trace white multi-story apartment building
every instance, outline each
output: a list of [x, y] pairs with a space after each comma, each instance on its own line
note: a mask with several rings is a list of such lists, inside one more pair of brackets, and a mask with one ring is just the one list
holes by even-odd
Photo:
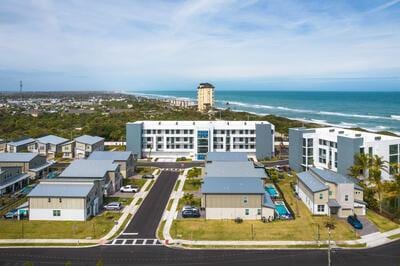
[[190, 157], [197, 160], [204, 160], [205, 156], [208, 152], [245, 152], [252, 156], [259, 158], [273, 157], [274, 151], [274, 136], [275, 126], [266, 121], [138, 121], [133, 123], [127, 123], [127, 150], [132, 152], [140, 158], [145, 157]]
[[391, 136], [334, 127], [308, 129], [304, 128], [293, 128], [289, 130], [289, 163], [291, 168], [298, 172], [307, 170], [313, 166], [332, 170], [346, 176], [349, 172], [349, 168], [354, 164], [354, 156], [358, 153], [367, 153], [380, 156], [386, 162], [388, 171], [383, 171], [382, 175], [384, 179], [390, 179], [390, 174], [391, 168], [389, 164], [400, 163], [400, 137]]

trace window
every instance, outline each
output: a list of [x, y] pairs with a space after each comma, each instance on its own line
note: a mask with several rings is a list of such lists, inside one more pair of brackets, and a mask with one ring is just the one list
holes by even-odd
[[369, 155], [372, 155], [373, 153], [373, 148], [371, 147], [369, 147], [368, 150]]
[[348, 201], [348, 195], [345, 195], [345, 201]]
[[323, 199], [323, 193], [320, 193], [319, 195], [319, 199]]
[[161, 134], [161, 130], [157, 130], [157, 133], [160, 134]]
[[331, 190], [329, 190], [329, 196], [333, 196], [331, 195], [333, 194]]
[[62, 203], [62, 198], [59, 198], [59, 203]]
[[245, 215], [249, 215], [249, 209], [245, 209]]
[[245, 196], [243, 198], [243, 203], [246, 204], [248, 203], [248, 198], [249, 197]]
[[168, 129], [164, 132], [167, 134], [169, 134], [169, 130]]
[[57, 217], [61, 216], [61, 210], [53, 210], [53, 216], [57, 216]]
[[399, 153], [399, 149], [397, 144], [393, 145], [390, 145], [389, 148], [389, 153], [391, 154], [395, 154]]
[[48, 198], [48, 203], [52, 202], [51, 201], [51, 198]]
[[257, 215], [261, 215], [261, 209], [257, 209]]
[[317, 207], [317, 211], [320, 212], [324, 212], [324, 207], [326, 206], [322, 205], [318, 205]]

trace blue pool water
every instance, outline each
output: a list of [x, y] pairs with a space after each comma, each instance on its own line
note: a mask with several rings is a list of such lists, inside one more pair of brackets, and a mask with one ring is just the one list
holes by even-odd
[[272, 197], [277, 197], [279, 195], [275, 187], [271, 185], [267, 185], [265, 188], [265, 189], [269, 194]]
[[285, 203], [275, 202], [275, 207], [276, 207], [275, 209], [279, 215], [280, 216], [289, 216], [290, 214], [284, 204]]

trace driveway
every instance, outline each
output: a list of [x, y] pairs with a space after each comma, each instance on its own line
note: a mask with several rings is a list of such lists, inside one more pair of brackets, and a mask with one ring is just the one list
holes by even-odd
[[361, 236], [367, 235], [370, 234], [377, 232], [379, 232], [378, 228], [369, 220], [364, 216], [357, 216], [358, 220], [359, 219], [363, 226], [363, 229], [359, 230], [357, 230], [357, 233]]

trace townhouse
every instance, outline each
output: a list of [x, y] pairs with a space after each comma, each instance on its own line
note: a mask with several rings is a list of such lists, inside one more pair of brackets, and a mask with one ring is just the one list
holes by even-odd
[[6, 194], [13, 193], [23, 188], [29, 184], [29, 179], [30, 175], [22, 172], [22, 167], [9, 166], [7, 167], [0, 167], [0, 196]]
[[49, 135], [38, 138], [35, 143], [30, 144], [31, 147], [30, 148], [31, 151], [34, 151], [46, 156], [51, 159], [56, 157], [57, 154], [61, 154], [62, 149], [62, 145], [67, 142], [68, 142], [68, 139], [67, 139], [53, 135]]
[[389, 136], [374, 133], [357, 131], [353, 130], [334, 127], [326, 127], [324, 128], [316, 128], [312, 129], [302, 128], [293, 128], [289, 129], [289, 162], [291, 169], [298, 172], [307, 170], [312, 167], [325, 168], [339, 173], [346, 176], [349, 172], [349, 168], [354, 164], [355, 153], [367, 153], [371, 155], [377, 155], [383, 158], [389, 171], [383, 171], [382, 174], [383, 179], [390, 180], [392, 169], [389, 164], [400, 163], [400, 137]]
[[302, 172], [297, 174], [297, 178], [296, 193], [314, 215], [337, 215], [338, 217], [345, 218], [352, 214], [362, 215], [366, 215], [366, 204], [363, 200], [363, 188], [358, 185], [356, 180], [350, 177], [342, 175], [330, 170], [311, 167], [308, 171]]
[[266, 121], [138, 121], [133, 123], [127, 123], [126, 130], [127, 149], [138, 155], [138, 158], [149, 157], [188, 157], [198, 160], [204, 160], [208, 152], [244, 152], [251, 156], [259, 158], [268, 158], [274, 156], [274, 142], [275, 126]]
[[88, 160], [110, 160], [116, 163], [120, 166], [120, 171], [124, 179], [125, 178], [126, 178], [134, 175], [135, 171], [136, 163], [136, 159], [132, 152], [126, 151], [93, 151], [88, 158]]
[[23, 152], [31, 152], [35, 150], [35, 146], [34, 145], [36, 141], [32, 138], [25, 138], [21, 139], [13, 141], [7, 143], [6, 147], [6, 151], [10, 153]]
[[20, 173], [25, 173], [29, 175], [31, 179], [35, 179], [45, 177], [49, 172], [49, 168], [55, 163], [52, 161], [47, 161], [46, 157], [38, 153], [22, 152], [15, 153], [0, 153], [0, 168], [11, 167], [17, 167], [21, 169]]
[[29, 220], [45, 220], [68, 221], [85, 221], [90, 217], [98, 214], [102, 203], [102, 195], [95, 183], [90, 181], [84, 180], [65, 181], [59, 180], [43, 180], [28, 194], [29, 210]]
[[89, 156], [91, 152], [96, 151], [104, 151], [104, 138], [102, 138], [97, 136], [83, 135], [78, 137], [73, 140], [65, 142], [61, 146], [62, 157], [70, 159], [76, 158], [77, 159], [83, 159]]

